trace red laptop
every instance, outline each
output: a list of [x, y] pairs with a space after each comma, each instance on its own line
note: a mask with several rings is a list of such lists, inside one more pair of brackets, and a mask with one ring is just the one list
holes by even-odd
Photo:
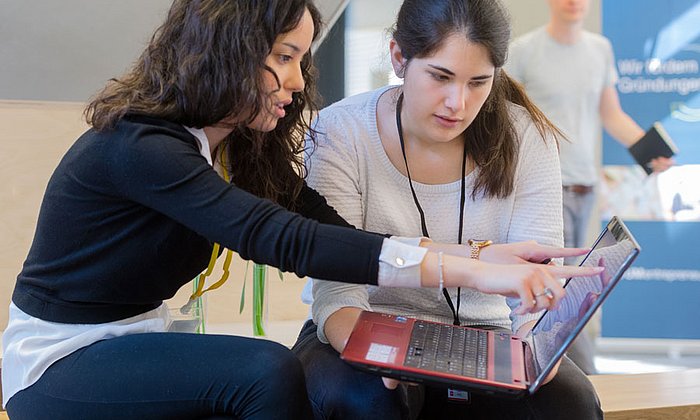
[[580, 265], [602, 265], [607, 269], [598, 276], [569, 278], [565, 285], [566, 295], [556, 310], [544, 311], [534, 327], [524, 340], [507, 333], [425, 321], [399, 316], [366, 311], [361, 314], [340, 357], [357, 368], [384, 376], [412, 382], [426, 383], [488, 394], [500, 394], [519, 397], [534, 393], [615, 286], [640, 252], [640, 247], [620, 218], [613, 217], [604, 229]]

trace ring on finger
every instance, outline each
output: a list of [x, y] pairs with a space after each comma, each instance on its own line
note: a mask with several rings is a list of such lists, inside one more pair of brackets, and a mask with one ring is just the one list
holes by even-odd
[[549, 299], [553, 299], [554, 297], [553, 291], [548, 287], [545, 287], [542, 292], [534, 294], [534, 297], [537, 298], [543, 296], [547, 297]]

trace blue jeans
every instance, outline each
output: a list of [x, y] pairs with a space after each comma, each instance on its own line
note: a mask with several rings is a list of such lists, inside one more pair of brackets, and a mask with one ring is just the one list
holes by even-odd
[[258, 419], [303, 419], [312, 418], [300, 362], [285, 346], [269, 341], [232, 336], [173, 333], [146, 333], [125, 336], [100, 341], [77, 351], [53, 364], [36, 383], [14, 395], [8, 402], [7, 413], [14, 420], [50, 418], [55, 419], [209, 419], [213, 418]]
[[305, 371], [308, 390], [315, 419], [353, 420], [372, 419], [527, 419], [544, 419], [591, 420], [604, 418], [593, 386], [583, 373], [568, 359], [564, 358], [557, 374], [553, 380], [539, 389], [535, 395], [518, 400], [472, 394], [470, 403], [455, 403], [447, 400], [447, 389], [438, 387], [401, 385], [395, 390], [389, 390], [384, 387], [380, 377], [356, 370], [340, 359], [338, 353], [329, 345], [321, 343], [316, 336], [316, 325], [311, 321], [306, 322], [293, 349], [301, 361]]
[[[588, 228], [596, 200], [596, 196], [595, 189], [585, 193], [578, 193], [564, 189], [562, 194], [563, 206], [564, 241], [566, 247], [586, 247], [591, 245], [587, 241], [587, 236]], [[570, 265], [580, 260], [579, 256], [568, 259], [566, 259], [565, 264]]]

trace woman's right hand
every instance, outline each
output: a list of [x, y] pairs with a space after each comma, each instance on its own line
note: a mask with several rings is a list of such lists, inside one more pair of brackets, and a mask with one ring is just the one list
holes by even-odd
[[477, 271], [475, 289], [485, 293], [495, 293], [510, 297], [518, 297], [522, 303], [514, 312], [519, 315], [536, 312], [546, 309], [556, 308], [559, 302], [564, 297], [565, 292], [560, 279], [564, 278], [584, 276], [593, 276], [598, 274], [603, 270], [599, 267], [558, 266], [528, 263], [524, 264], [492, 264], [484, 263], [482, 269]]
[[[559, 279], [573, 277], [588, 277], [597, 275], [604, 269], [600, 267], [588, 267], [545, 265], [537, 263], [495, 264], [482, 261], [448, 255], [443, 255], [443, 269], [444, 287], [469, 287], [490, 294], [498, 294], [509, 297], [515, 297], [521, 299], [521, 306], [514, 312], [517, 314], [532, 313], [547, 309], [554, 308], [563, 297], [565, 292]], [[423, 285], [437, 287], [438, 280], [437, 256], [433, 253], [427, 253], [425, 260], [425, 269], [422, 273]]]

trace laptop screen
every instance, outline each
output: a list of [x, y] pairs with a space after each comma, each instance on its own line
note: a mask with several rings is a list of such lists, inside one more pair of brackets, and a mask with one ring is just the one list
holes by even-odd
[[538, 376], [536, 383], [540, 382], [551, 369], [606, 297], [639, 252], [640, 247], [621, 220], [614, 217], [600, 235], [591, 250], [579, 265], [586, 266], [594, 265], [606, 267], [605, 271], [598, 276], [590, 277], [576, 277], [569, 279], [565, 285], [566, 296], [560, 301], [557, 309], [545, 312], [534, 327], [528, 339], [534, 358], [534, 369]]

